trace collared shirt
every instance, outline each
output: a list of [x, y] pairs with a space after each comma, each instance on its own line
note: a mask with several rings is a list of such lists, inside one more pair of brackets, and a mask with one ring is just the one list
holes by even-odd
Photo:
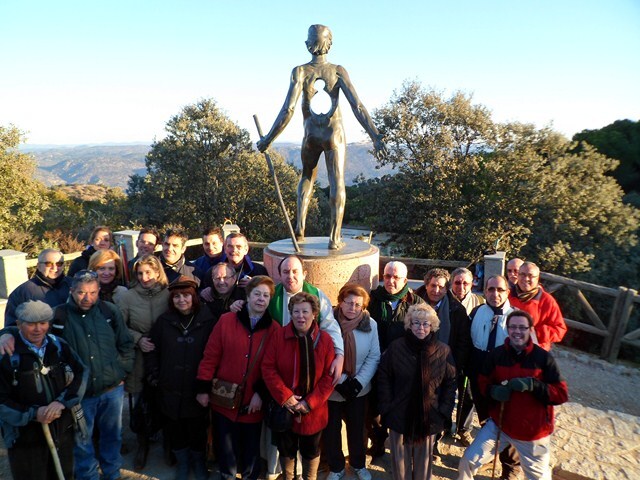
[[27, 347], [34, 352], [38, 356], [41, 361], [43, 360], [48, 342], [48, 339], [46, 335], [45, 336], [41, 346], [39, 347], [27, 340], [23, 335], [21, 331], [19, 333], [20, 337]]

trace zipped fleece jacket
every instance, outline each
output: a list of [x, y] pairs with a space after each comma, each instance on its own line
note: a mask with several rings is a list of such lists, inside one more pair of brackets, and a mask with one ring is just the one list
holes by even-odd
[[488, 398], [491, 418], [500, 426], [500, 403], [490, 398], [489, 391], [491, 386], [500, 384], [504, 381], [520, 377], [531, 377], [535, 379], [533, 391], [522, 392], [512, 391], [509, 401], [505, 402], [501, 429], [508, 435], [516, 440], [529, 441], [540, 439], [550, 435], [554, 429], [554, 405], [560, 405], [568, 400], [568, 391], [566, 382], [562, 379], [557, 365], [551, 354], [530, 340], [524, 350], [519, 353], [511, 347], [507, 337], [504, 344], [489, 353], [478, 380], [481, 393]]
[[539, 346], [548, 351], [551, 349], [551, 345], [562, 340], [567, 331], [567, 327], [560, 309], [554, 297], [546, 291], [540, 285], [539, 292], [531, 300], [524, 302], [517, 297], [515, 288], [511, 288], [509, 299], [512, 306], [516, 309], [525, 311], [531, 314], [534, 320], [534, 328]]
[[[87, 311], [80, 310], [70, 294], [66, 303], [55, 308], [66, 309], [66, 321], [63, 326], [52, 323], [51, 332], [65, 339], [81, 360], [88, 368], [89, 374], [85, 398], [98, 396], [106, 391], [119, 385], [133, 369], [134, 355], [133, 342], [132, 338], [128, 332], [119, 309], [112, 303], [99, 300]], [[99, 306], [102, 302], [111, 312], [110, 318], [106, 318]]]

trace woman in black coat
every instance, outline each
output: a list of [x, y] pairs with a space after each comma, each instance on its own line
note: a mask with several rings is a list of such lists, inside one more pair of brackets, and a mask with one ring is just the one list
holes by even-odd
[[168, 310], [158, 317], [149, 334], [149, 338], [156, 348], [145, 354], [145, 370], [149, 383], [158, 387], [160, 395], [160, 408], [167, 420], [164, 429], [177, 460], [176, 480], [186, 480], [189, 475], [189, 469], [193, 468], [196, 480], [202, 480], [208, 477], [205, 461], [206, 431], [207, 425], [207, 408], [201, 406], [196, 399], [196, 376], [199, 364], [214, 324], [214, 319], [209, 309], [200, 305], [196, 291], [197, 285], [190, 277], [181, 276], [168, 287], [170, 293]]
[[429, 480], [431, 476], [433, 446], [436, 434], [444, 429], [445, 419], [450, 418], [454, 405], [456, 386], [456, 368], [449, 346], [437, 340], [437, 332], [440, 323], [436, 313], [428, 304], [418, 304], [410, 307], [405, 317], [405, 335], [393, 341], [382, 355], [378, 371], [378, 403], [384, 425], [389, 428], [393, 476], [394, 480], [417, 478]]

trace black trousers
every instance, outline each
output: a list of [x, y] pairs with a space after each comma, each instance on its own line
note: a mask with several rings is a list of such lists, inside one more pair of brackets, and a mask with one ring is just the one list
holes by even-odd
[[208, 422], [205, 410], [201, 416], [189, 418], [171, 419], [167, 419], [164, 429], [164, 434], [169, 438], [169, 442], [172, 450], [181, 450], [187, 448], [194, 451], [200, 452], [204, 452], [206, 447]]
[[320, 456], [320, 443], [322, 431], [316, 433], [311, 435], [300, 435], [290, 431], [278, 433], [276, 443], [281, 457], [287, 457], [292, 458], [296, 457], [298, 450], [303, 459], [310, 460]]
[[[16, 442], [8, 451], [8, 457], [12, 474], [14, 480], [58, 480], [52, 455], [46, 442], [41, 424], [37, 422], [30, 422], [29, 424], [19, 429], [20, 435]], [[71, 415], [64, 411], [62, 417], [49, 425], [57, 450], [64, 476], [68, 479], [73, 479], [74, 464], [73, 459], [74, 433]]]
[[367, 396], [362, 396], [351, 400], [342, 402], [328, 401], [329, 415], [329, 422], [323, 433], [323, 441], [327, 462], [332, 472], [341, 472], [345, 467], [345, 458], [343, 453], [341, 432], [343, 419], [346, 425], [348, 450], [351, 468], [358, 469], [365, 467], [366, 459], [366, 446], [365, 419]]

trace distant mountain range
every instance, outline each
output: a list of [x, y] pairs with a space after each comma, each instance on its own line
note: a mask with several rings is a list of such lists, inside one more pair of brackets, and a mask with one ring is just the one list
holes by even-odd
[[[73, 184], [99, 184], [126, 189], [129, 177], [134, 174], [142, 175], [146, 172], [145, 157], [151, 146], [143, 144], [102, 144], [100, 145], [73, 145], [67, 146], [45, 145], [34, 145], [21, 148], [22, 152], [31, 154], [36, 160], [38, 167], [36, 177], [48, 185]], [[345, 176], [347, 185], [353, 184], [355, 178], [361, 174], [366, 178], [379, 177], [394, 171], [388, 167], [376, 169], [376, 161], [369, 152], [372, 148], [371, 143], [353, 143], [347, 145], [347, 162]], [[287, 162], [301, 169], [300, 152], [300, 145], [291, 143], [276, 143], [273, 148], [281, 154]], [[328, 185], [325, 162], [321, 157], [318, 176], [318, 180], [323, 187]]]

